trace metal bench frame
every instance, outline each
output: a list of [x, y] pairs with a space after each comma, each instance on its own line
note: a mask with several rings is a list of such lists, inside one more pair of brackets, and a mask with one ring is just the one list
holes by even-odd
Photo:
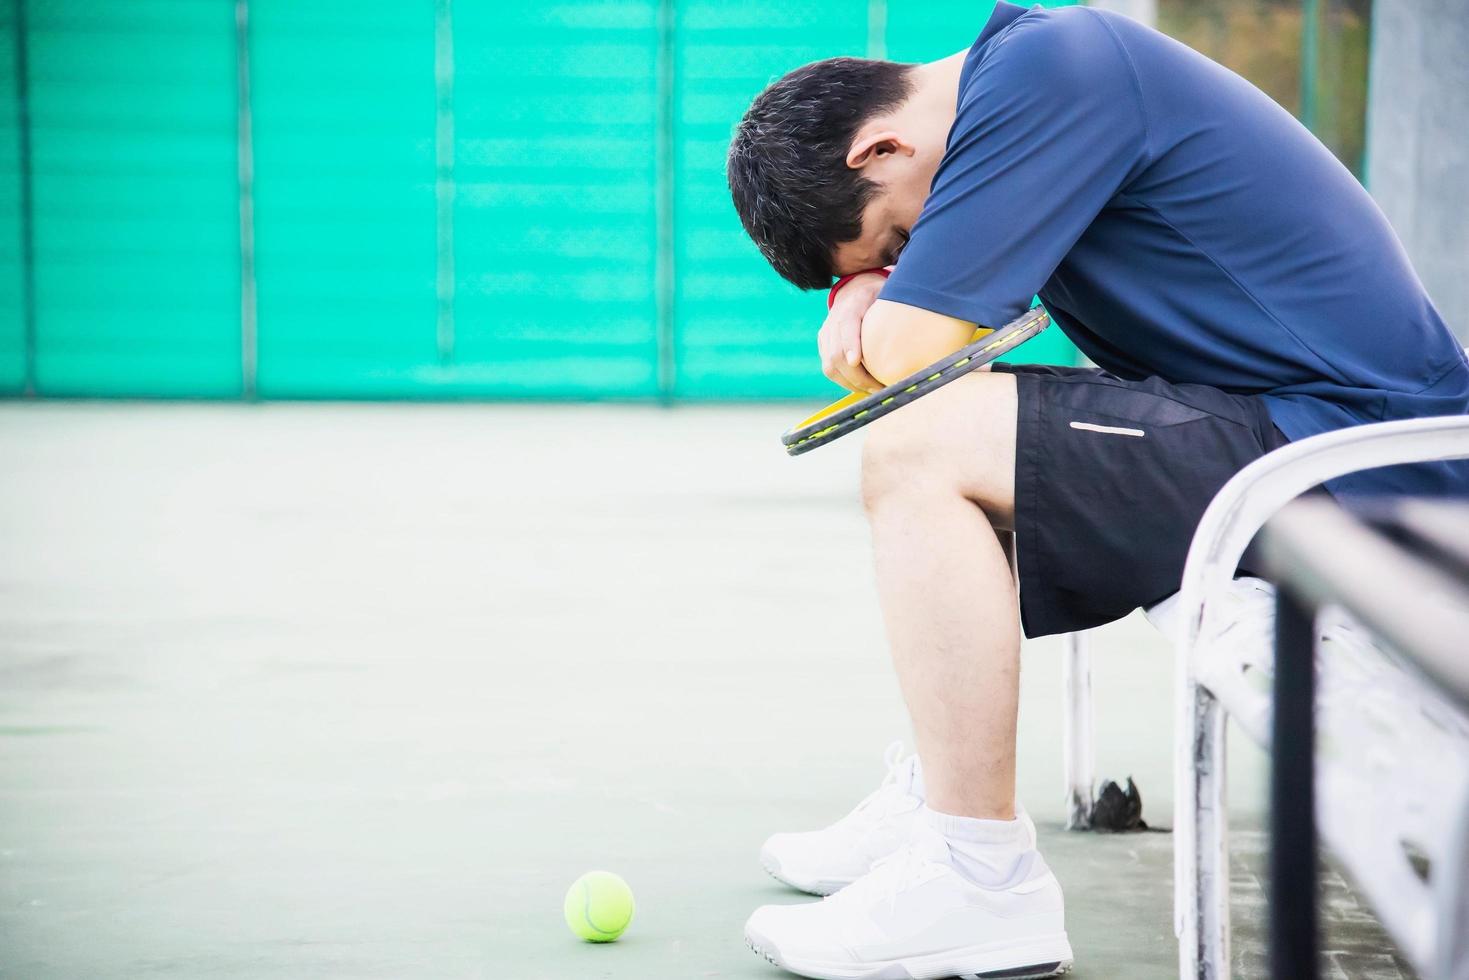
[[[1173, 643], [1175, 660], [1174, 813], [1175, 917], [1180, 977], [1219, 980], [1230, 975], [1230, 917], [1226, 793], [1226, 713], [1235, 716], [1251, 739], [1263, 745], [1269, 741], [1269, 692], [1242, 682], [1246, 669], [1270, 665], [1269, 629], [1254, 631], [1261, 643], [1220, 645], [1217, 638], [1233, 629], [1237, 639], [1242, 629], [1226, 612], [1238, 599], [1235, 572], [1243, 552], [1266, 521], [1288, 502], [1321, 483], [1356, 471], [1404, 463], [1469, 458], [1469, 417], [1454, 416], [1367, 424], [1304, 439], [1278, 449], [1241, 470], [1219, 492], [1202, 517], [1188, 554], [1179, 592], [1148, 611], [1148, 617]], [[1444, 945], [1453, 942], [1442, 927], [1424, 929], [1423, 916], [1402, 905], [1406, 901], [1438, 901], [1424, 884], [1399, 868], [1376, 870], [1382, 858], [1353, 853], [1361, 841], [1325, 826], [1324, 840], [1341, 856], [1408, 957], [1427, 973], [1441, 968]], [[1064, 750], [1069, 828], [1087, 828], [1094, 786], [1090, 668], [1086, 634], [1071, 634], [1065, 639], [1064, 681], [1065, 699]], [[1435, 699], [1423, 682], [1413, 677], [1410, 689], [1428, 702]], [[1317, 786], [1332, 782], [1330, 766], [1322, 764]], [[1333, 673], [1330, 662], [1317, 663], [1324, 680]], [[1318, 822], [1331, 799], [1321, 796]]]

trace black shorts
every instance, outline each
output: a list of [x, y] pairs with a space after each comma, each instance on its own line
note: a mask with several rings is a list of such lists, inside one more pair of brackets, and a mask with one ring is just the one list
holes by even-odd
[[1018, 417], [1015, 483], [1015, 527], [1022, 623], [1029, 637], [1081, 630], [1123, 617], [1137, 607], [1150, 605], [1177, 591], [1190, 542], [1201, 515], [1220, 487], [1242, 467], [1288, 441], [1273, 425], [1262, 399], [1201, 385], [1168, 383], [1162, 380], [1125, 381], [1095, 369], [996, 364], [996, 369], [1012, 372], [1017, 379]]

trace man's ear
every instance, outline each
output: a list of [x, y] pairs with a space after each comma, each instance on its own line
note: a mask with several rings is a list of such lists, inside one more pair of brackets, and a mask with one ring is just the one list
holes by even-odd
[[916, 148], [895, 130], [874, 128], [858, 134], [846, 158], [846, 165], [852, 169], [861, 169], [874, 160], [889, 154], [913, 155]]

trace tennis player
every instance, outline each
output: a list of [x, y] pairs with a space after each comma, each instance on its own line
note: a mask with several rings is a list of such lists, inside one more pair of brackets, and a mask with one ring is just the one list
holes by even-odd
[[[818, 342], [826, 374], [856, 391], [896, 381], [963, 345], [977, 325], [998, 327], [1025, 311], [1036, 295], [1095, 368], [1001, 367], [960, 379], [871, 426], [862, 479], [887, 634], [917, 741], [917, 758], [895, 759], [885, 783], [844, 819], [823, 831], [772, 836], [761, 859], [777, 877], [830, 901], [758, 908], [746, 924], [749, 944], [783, 968], [811, 978], [1046, 976], [1071, 962], [1060, 887], [1037, 849], [1033, 826], [1014, 800], [1019, 639], [1094, 627], [1176, 592], [1188, 542], [1211, 496], [1241, 467], [1288, 441], [1364, 422], [1469, 412], [1469, 363], [1429, 300], [1383, 215], [1353, 176], [1293, 117], [1245, 80], [1181, 44], [1123, 17], [1084, 7], [1031, 9], [1000, 2], [969, 49], [927, 65], [838, 58], [798, 68], [759, 94], [738, 127], [726, 162], [733, 199], [745, 228], [779, 275], [805, 289], [837, 287]], [[1469, 494], [1469, 466], [1444, 463], [1365, 472], [1328, 485], [1339, 498], [1372, 493]], [[1018, 565], [1018, 600], [1005, 540], [1013, 534]]]

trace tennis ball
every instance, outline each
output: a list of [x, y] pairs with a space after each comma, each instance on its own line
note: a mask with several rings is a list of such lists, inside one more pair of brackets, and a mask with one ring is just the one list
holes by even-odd
[[583, 940], [596, 943], [612, 942], [619, 938], [627, 928], [634, 914], [634, 902], [631, 890], [624, 880], [616, 874], [604, 871], [594, 871], [583, 875], [574, 882], [566, 894], [563, 909], [566, 922], [573, 933]]

